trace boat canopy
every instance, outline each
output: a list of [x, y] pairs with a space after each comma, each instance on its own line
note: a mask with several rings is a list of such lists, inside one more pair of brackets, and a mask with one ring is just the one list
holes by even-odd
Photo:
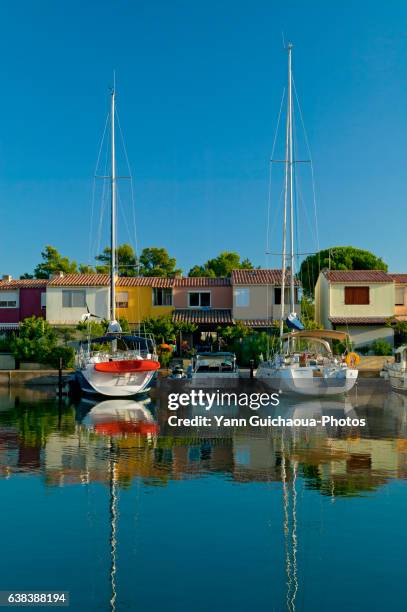
[[350, 337], [346, 332], [334, 330], [306, 330], [283, 334], [282, 339], [297, 338], [326, 338], [340, 340], [346, 340]]
[[[308, 340], [310, 345], [313, 344], [311, 345], [323, 346], [326, 352], [331, 354], [332, 350], [327, 340], [322, 338], [314, 337], [310, 338], [310, 337], [299, 336], [301, 337], [296, 336], [295, 339], [301, 341], [301, 339]], [[287, 346], [288, 342], [289, 339], [286, 339], [285, 347]], [[302, 351], [304, 349], [300, 349], [300, 344], [297, 348]]]

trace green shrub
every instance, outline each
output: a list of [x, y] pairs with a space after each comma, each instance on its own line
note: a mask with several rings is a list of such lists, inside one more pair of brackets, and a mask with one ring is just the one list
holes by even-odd
[[342, 355], [344, 352], [353, 350], [354, 344], [353, 342], [344, 342], [334, 339], [333, 338], [332, 345], [333, 354], [338, 355]]
[[388, 356], [392, 354], [392, 347], [390, 343], [385, 340], [381, 339], [379, 339], [372, 342], [371, 346], [372, 352], [373, 350], [374, 355], [381, 356]]
[[357, 347], [356, 351], [362, 355], [367, 355], [372, 348], [372, 347], [368, 345], [364, 345], [364, 346]]
[[50, 364], [53, 368], [59, 368], [60, 363], [60, 359], [62, 359], [62, 368], [72, 368], [74, 365], [74, 349], [69, 346], [54, 346], [48, 354], [46, 362]]
[[13, 339], [7, 336], [2, 336], [4, 337], [0, 337], [0, 352], [10, 352], [11, 350], [11, 340]]
[[172, 351], [162, 351], [159, 356], [159, 360], [161, 368], [167, 368], [171, 359], [173, 355]]
[[11, 349], [16, 360], [21, 361], [47, 363], [48, 356], [53, 348], [56, 344], [56, 335], [54, 329], [44, 319], [33, 316], [25, 319], [21, 324], [19, 328], [18, 335], [15, 335], [10, 344]]

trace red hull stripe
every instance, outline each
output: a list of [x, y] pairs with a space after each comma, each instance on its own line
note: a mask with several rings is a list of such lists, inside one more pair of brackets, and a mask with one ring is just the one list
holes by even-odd
[[108, 422], [96, 424], [94, 428], [96, 433], [104, 435], [136, 434], [145, 435], [152, 433], [156, 433], [158, 430], [158, 425], [154, 423], [136, 422]]
[[160, 366], [159, 362], [151, 360], [118, 360], [114, 361], [95, 363], [94, 367], [96, 371], [109, 373], [118, 373], [145, 372], [158, 370]]

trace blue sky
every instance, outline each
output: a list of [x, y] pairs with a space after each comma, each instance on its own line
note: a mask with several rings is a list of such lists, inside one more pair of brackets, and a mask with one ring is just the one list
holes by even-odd
[[[185, 271], [224, 250], [235, 250], [259, 265], [279, 265], [276, 259], [265, 257], [269, 162], [282, 91], [286, 80], [286, 60], [281, 33], [294, 42], [294, 75], [314, 160], [318, 212], [320, 247], [349, 244], [372, 250], [386, 260], [392, 271], [407, 271], [406, 234], [407, 145], [407, 4], [403, 2], [282, 2], [270, 0], [117, 1], [24, 1], [2, 4], [1, 34], [0, 159], [0, 272], [17, 275], [33, 269], [45, 244], [54, 244], [63, 254], [82, 262], [89, 261], [89, 243], [96, 243], [95, 227], [90, 237], [90, 216], [94, 167], [106, 116], [113, 68], [117, 72], [118, 106], [135, 182], [137, 228], [140, 246], [165, 246]], [[308, 178], [304, 177], [304, 217], [299, 216], [300, 249], [315, 250], [317, 246], [305, 218], [313, 213]], [[278, 198], [272, 201], [273, 228], [272, 249], [281, 250]], [[130, 240], [125, 225], [121, 222], [120, 241]], [[280, 191], [281, 178], [277, 169], [273, 190]], [[102, 228], [101, 244], [107, 243], [107, 227]]]

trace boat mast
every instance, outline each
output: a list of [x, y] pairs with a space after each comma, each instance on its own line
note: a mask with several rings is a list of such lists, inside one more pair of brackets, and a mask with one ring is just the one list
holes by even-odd
[[294, 277], [294, 219], [293, 178], [293, 130], [292, 126], [293, 122], [292, 93], [292, 67], [291, 63], [292, 49], [293, 45], [289, 42], [288, 47], [288, 104], [289, 126], [289, 156], [288, 160], [289, 180], [290, 221], [290, 299], [291, 313], [295, 312], [295, 300]]
[[[286, 129], [285, 164], [284, 208], [283, 221], [283, 238], [282, 261], [281, 301], [280, 334], [280, 339], [282, 338], [283, 332], [285, 309], [285, 299], [287, 244], [287, 206], [290, 193], [290, 223], [292, 218], [292, 124], [292, 98], [291, 83], [292, 79], [291, 74], [291, 55], [292, 45], [290, 42], [287, 48], [288, 52], [288, 89], [287, 106]], [[293, 245], [293, 233], [291, 228], [291, 247], [290, 254], [292, 257]]]
[[115, 292], [116, 270], [116, 169], [115, 146], [115, 83], [114, 83], [111, 96], [111, 267], [110, 290], [110, 320], [115, 322]]

